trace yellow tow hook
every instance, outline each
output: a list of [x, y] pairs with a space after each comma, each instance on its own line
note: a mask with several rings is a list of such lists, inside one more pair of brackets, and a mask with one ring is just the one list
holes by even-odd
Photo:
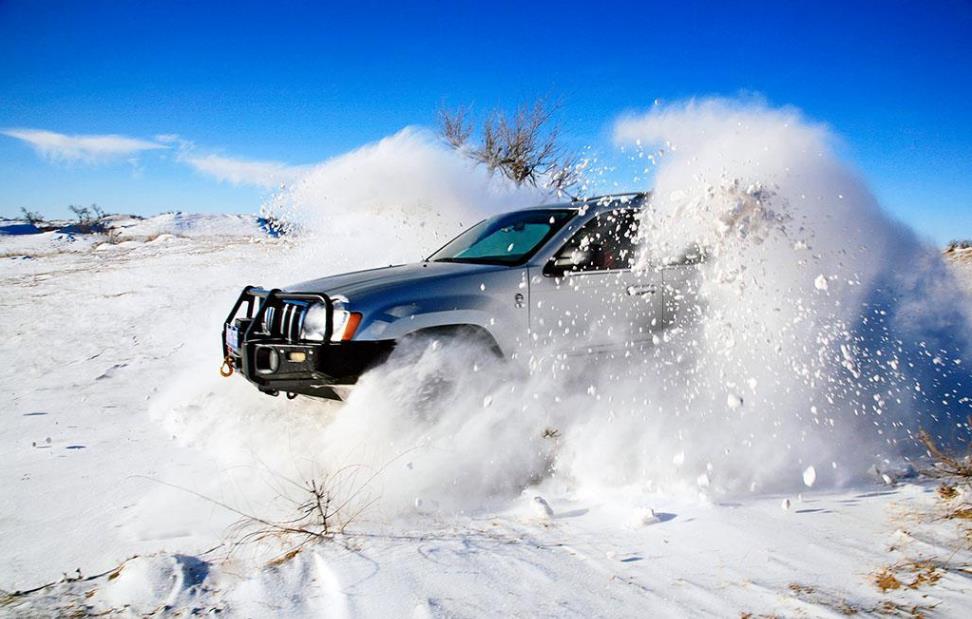
[[220, 367], [219, 372], [222, 377], [230, 377], [234, 372], [233, 360], [230, 355], [226, 355], [221, 366]]

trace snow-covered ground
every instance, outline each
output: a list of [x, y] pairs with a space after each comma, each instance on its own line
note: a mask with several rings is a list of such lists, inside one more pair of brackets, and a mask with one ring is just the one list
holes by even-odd
[[[127, 240], [80, 236], [73, 240], [50, 234], [0, 238], [0, 281], [4, 322], [0, 389], [5, 401], [0, 426], [0, 590], [0, 613], [17, 616], [113, 612], [138, 616], [166, 611], [183, 615], [219, 610], [231, 616], [751, 616], [841, 616], [845, 614], [966, 617], [972, 601], [972, 547], [967, 520], [945, 517], [934, 483], [916, 478], [857, 481], [849, 487], [814, 490], [812, 472], [802, 491], [723, 498], [713, 493], [665, 493], [622, 485], [593, 492], [551, 479], [537, 480], [483, 508], [425, 512], [417, 505], [411, 516], [366, 504], [342, 533], [309, 542], [299, 534], [278, 533], [256, 540], [230, 508], [278, 522], [297, 493], [286, 489], [301, 467], [288, 463], [316, 458], [303, 448], [352, 407], [263, 396], [240, 380], [218, 378], [218, 332], [224, 313], [243, 284], [298, 280], [319, 265], [295, 266], [301, 248], [262, 235], [247, 218], [200, 218], [194, 223], [153, 219], [131, 224]], [[484, 459], [483, 470], [503, 464]]]

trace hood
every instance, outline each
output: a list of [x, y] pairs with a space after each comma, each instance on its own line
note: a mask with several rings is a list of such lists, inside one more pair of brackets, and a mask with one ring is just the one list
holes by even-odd
[[404, 285], [412, 285], [434, 279], [447, 279], [500, 270], [507, 268], [502, 266], [464, 263], [434, 262], [421, 262], [352, 272], [324, 277], [288, 286], [285, 290], [291, 292], [307, 292], [324, 293], [330, 295], [343, 295], [352, 299], [367, 294], [377, 293]]

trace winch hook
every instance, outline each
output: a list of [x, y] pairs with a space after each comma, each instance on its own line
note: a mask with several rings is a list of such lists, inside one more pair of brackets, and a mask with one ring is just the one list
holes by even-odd
[[233, 358], [229, 355], [226, 355], [219, 369], [219, 372], [222, 377], [230, 377], [234, 372]]

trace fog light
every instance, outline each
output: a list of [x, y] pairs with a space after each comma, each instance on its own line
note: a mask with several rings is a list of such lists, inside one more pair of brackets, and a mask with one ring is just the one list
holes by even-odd
[[307, 357], [306, 352], [300, 351], [293, 351], [288, 353], [288, 359], [290, 362], [301, 363], [305, 362]]
[[255, 363], [257, 371], [264, 374], [276, 372], [279, 367], [280, 358], [276, 350], [269, 348], [257, 348]]

